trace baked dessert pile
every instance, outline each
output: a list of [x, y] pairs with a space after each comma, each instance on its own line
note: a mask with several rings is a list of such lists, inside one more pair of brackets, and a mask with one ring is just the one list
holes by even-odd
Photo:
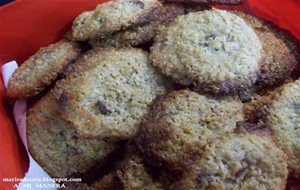
[[67, 189], [91, 190], [132, 189], [142, 190], [169, 189], [175, 190], [204, 189], [286, 189], [288, 176], [300, 180], [300, 81], [294, 71], [299, 61], [298, 43], [290, 33], [267, 21], [249, 14], [236, 11], [228, 11], [212, 8], [211, 4], [239, 4], [242, 0], [168, 0], [164, 1], [152, 0], [114, 0], [99, 5], [93, 10], [84, 12], [75, 19], [71, 30], [58, 42], [41, 49], [21, 65], [14, 73], [9, 82], [6, 95], [10, 101], [25, 99], [30, 103], [27, 114], [27, 134], [29, 151], [38, 163], [53, 177], [82, 177], [82, 183], [65, 183]]

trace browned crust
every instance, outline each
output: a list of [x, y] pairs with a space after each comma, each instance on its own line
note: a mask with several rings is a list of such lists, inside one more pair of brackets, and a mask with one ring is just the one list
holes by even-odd
[[[6, 93], [7, 97], [12, 100], [21, 99], [26, 99], [34, 96], [38, 94], [51, 84], [59, 75], [63, 73], [64, 69], [71, 63], [75, 61], [79, 56], [81, 51], [76, 43], [65, 40], [62, 40], [58, 42], [50, 45], [44, 48], [42, 48], [21, 65], [13, 74], [11, 79], [9, 81]], [[58, 49], [66, 50], [66, 53], [57, 57], [56, 56]]]
[[193, 85], [193, 89], [198, 92], [203, 92], [207, 93], [214, 94], [224, 95], [237, 92], [241, 90], [246, 89], [250, 87], [254, 84], [257, 79], [258, 75], [257, 73], [253, 73], [248, 75], [248, 78], [243, 81], [242, 80], [226, 81], [222, 82], [224, 83], [201, 83], [198, 81], [193, 81], [191, 84]]
[[[274, 24], [270, 22], [254, 16], [237, 11], [232, 11], [232, 13], [236, 14], [245, 20], [248, 24], [252, 26], [259, 37], [262, 43], [263, 47], [263, 53], [261, 63], [261, 72], [257, 81], [257, 84], [261, 86], [273, 86], [283, 81], [288, 78], [293, 70], [300, 60], [299, 49], [298, 51], [299, 43], [295, 38], [290, 32], [280, 28]], [[269, 61], [270, 58], [273, 61]]]
[[[142, 122], [140, 126], [141, 126], [138, 134], [138, 139], [137, 137], [136, 143], [139, 149], [142, 153], [146, 161], [151, 165], [159, 167], [164, 166], [174, 171], [174, 168], [177, 168], [175, 163], [168, 162], [163, 159], [159, 156], [153, 153], [152, 144], [150, 143], [158, 141], [162, 141], [168, 137], [170, 133], [170, 131], [168, 131], [169, 127], [167, 126], [160, 128], [160, 132], [156, 133], [160, 135], [153, 135], [149, 132], [147, 131], [152, 129], [153, 121], [154, 121], [156, 117], [161, 117], [156, 115], [162, 112], [164, 108], [162, 103], [166, 101], [166, 100], [171, 97], [167, 96], [159, 96], [155, 101], [148, 114]], [[178, 169], [177, 173], [180, 170]]]
[[188, 3], [194, 3], [211, 4], [239, 4], [244, 2], [244, 0], [160, 0], [163, 2], [171, 2]]

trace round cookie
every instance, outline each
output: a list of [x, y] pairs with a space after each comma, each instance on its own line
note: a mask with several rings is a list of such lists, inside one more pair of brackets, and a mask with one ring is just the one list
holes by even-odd
[[90, 137], [124, 139], [134, 137], [138, 129], [138, 125], [144, 115], [146, 114], [153, 99], [158, 95], [164, 94], [169, 84], [151, 65], [147, 53], [139, 49], [131, 48], [120, 49], [110, 48], [105, 49], [99, 49], [86, 53], [75, 65], [72, 73], [58, 83], [54, 90], [57, 98], [63, 111], [64, 118], [73, 124], [75, 129], [79, 136]]
[[138, 146], [149, 163], [158, 166], [162, 166], [173, 171], [181, 171], [191, 164], [195, 159], [201, 155], [206, 144], [218, 137], [222, 136], [228, 132], [232, 132], [236, 126], [236, 122], [243, 120], [243, 106], [237, 97], [209, 97], [187, 90], [175, 91], [156, 101], [148, 116], [141, 125], [137, 141]]
[[221, 94], [234, 92], [242, 88], [248, 88], [256, 81], [259, 70], [259, 61], [261, 57], [261, 45], [259, 40], [253, 29], [249, 26], [239, 17], [227, 11], [212, 9], [210, 10], [190, 13], [187, 15], [177, 17], [171, 24], [160, 32], [155, 38], [153, 47], [151, 49], [151, 58], [155, 67], [157, 67], [161, 72], [170, 77], [176, 82], [183, 85], [193, 85], [195, 90]]
[[249, 25], [251, 25], [260, 39], [262, 46], [261, 72], [256, 83], [262, 86], [272, 86], [282, 82], [289, 77], [291, 73], [300, 60], [300, 58], [297, 46], [297, 40], [288, 32], [274, 25], [274, 24], [264, 20], [251, 15], [236, 11], [232, 12], [245, 20]]
[[266, 123], [276, 140], [276, 142], [285, 152], [288, 156], [288, 166], [291, 173], [296, 176], [300, 178], [300, 165], [299, 167], [300, 159], [300, 80], [298, 80], [293, 83], [287, 84], [283, 86], [281, 90], [279, 90], [272, 103], [269, 107], [267, 111], [266, 118]]
[[183, 6], [179, 4], [171, 3], [167, 4], [165, 4], [161, 9], [161, 14], [158, 19], [158, 20], [143, 24], [139, 25], [132, 26], [124, 30], [115, 33], [103, 39], [97, 40], [94, 39], [90, 40], [90, 44], [94, 47], [93, 48], [113, 46], [119, 47], [126, 46], [137, 46], [137, 45], [145, 43], [150, 42], [157, 33], [159, 29], [162, 25], [167, 25], [179, 15], [183, 15], [185, 10]]
[[23, 99], [31, 97], [36, 95], [47, 87], [61, 74], [67, 66], [78, 58], [80, 53], [80, 49], [76, 43], [65, 40], [60, 41], [43, 48], [42, 48], [21, 65], [13, 74], [8, 84], [6, 95], [9, 99]]
[[161, 6], [162, 6], [160, 2], [156, 0], [115, 0], [99, 4], [94, 10], [90, 11], [84, 12], [76, 18], [73, 24], [72, 29], [72, 35], [75, 40], [81, 41], [85, 41], [89, 39], [98, 38], [102, 38], [114, 32], [119, 31], [133, 25], [145, 23], [150, 21], [155, 20], [159, 17], [160, 13]]
[[28, 147], [31, 154], [34, 158], [47, 172], [50, 176], [63, 178], [64, 177], [83, 175], [93, 169], [100, 168], [106, 165], [106, 162], [110, 154], [117, 150], [117, 143], [105, 142], [107, 141], [96, 139], [89, 139], [91, 140], [80, 139], [73, 134], [71, 130], [72, 128], [71, 124], [62, 119], [60, 109], [51, 91], [40, 100], [28, 111], [27, 118], [27, 133]]
[[253, 134], [237, 135], [231, 134], [215, 141], [206, 147], [202, 158], [190, 167], [190, 170], [185, 173], [181, 180], [175, 183], [171, 189], [189, 190], [190, 189], [212, 189], [226, 189], [234, 190], [247, 189], [284, 190], [286, 186], [287, 172], [287, 158], [283, 151], [278, 148], [270, 136], [257, 135]]

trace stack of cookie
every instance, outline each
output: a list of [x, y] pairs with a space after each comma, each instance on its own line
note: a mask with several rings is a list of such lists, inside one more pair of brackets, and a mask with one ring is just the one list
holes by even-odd
[[207, 3], [234, 4], [241, 3], [241, 0], [169, 0], [165, 1], [151, 0], [115, 0], [98, 5], [94, 10], [82, 13], [75, 20], [71, 30], [63, 40], [40, 50], [26, 61], [13, 75], [8, 85], [7, 96], [10, 100], [23, 99], [34, 100], [28, 111], [27, 122], [27, 133], [29, 150], [38, 163], [53, 177], [82, 177], [82, 183], [66, 183], [67, 189], [232, 189], [286, 189], [288, 175], [300, 179], [300, 82], [295, 75], [291, 75], [299, 60], [297, 42], [290, 34], [271, 23], [251, 15], [236, 11], [228, 11], [211, 8]]

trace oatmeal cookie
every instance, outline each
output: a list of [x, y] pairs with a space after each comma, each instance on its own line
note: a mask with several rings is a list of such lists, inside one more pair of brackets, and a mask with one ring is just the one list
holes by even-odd
[[93, 48], [113, 46], [119, 47], [122, 46], [135, 46], [149, 42], [150, 42], [157, 33], [159, 29], [162, 25], [166, 25], [176, 18], [179, 15], [183, 15], [185, 10], [183, 6], [179, 4], [171, 3], [164, 5], [161, 10], [161, 14], [158, 19], [157, 21], [154, 21], [147, 23], [139, 25], [135, 25], [130, 27], [125, 30], [120, 31], [113, 34], [103, 39], [94, 39], [90, 40], [90, 44], [91, 44]]
[[213, 190], [224, 189], [232, 190], [249, 189], [263, 189], [267, 190], [271, 189], [278, 190], [284, 190], [286, 186], [287, 172], [287, 158], [283, 151], [277, 147], [271, 137], [265, 135], [247, 134], [237, 135], [231, 134], [215, 141], [206, 147], [202, 158], [190, 167], [190, 170], [185, 173], [181, 180], [174, 184], [172, 189], [180, 190], [199, 189], [209, 189]]
[[62, 40], [54, 44], [52, 44], [47, 47], [42, 48], [21, 65], [13, 74], [8, 84], [6, 95], [8, 98], [13, 100], [18, 99], [24, 99], [32, 97], [38, 94], [47, 87], [61, 74], [67, 66], [78, 58], [80, 54], [80, 49], [76, 43], [65, 40]]
[[63, 111], [63, 117], [74, 125], [75, 129], [79, 136], [105, 138], [127, 139], [135, 136], [138, 129], [139, 123], [147, 112], [152, 101], [157, 95], [165, 94], [169, 82], [152, 67], [148, 58], [148, 54], [142, 50], [133, 48], [117, 49], [113, 48], [99, 49], [91, 51], [84, 55], [80, 61], [75, 64], [72, 74], [59, 82], [54, 90], [57, 99]]
[[60, 177], [60, 178], [80, 175], [85, 173], [92, 169], [103, 167], [110, 154], [116, 150], [117, 150], [117, 143], [107, 142], [103, 140], [95, 139], [85, 140], [77, 137], [72, 132], [70, 124], [62, 119], [60, 109], [52, 93], [50, 92], [40, 100], [27, 112], [27, 137], [29, 150], [34, 159], [47, 171], [50, 176], [55, 177]]
[[236, 122], [243, 120], [243, 106], [237, 97], [214, 97], [204, 96], [188, 90], [181, 90], [172, 92], [156, 101], [148, 116], [141, 125], [137, 141], [138, 146], [149, 163], [158, 166], [162, 166], [173, 171], [181, 171], [193, 162], [193, 160], [201, 155], [206, 144], [218, 137], [222, 136], [228, 132], [232, 132], [236, 126]]
[[186, 15], [177, 17], [169, 26], [164, 29], [155, 37], [153, 46], [151, 49], [151, 58], [155, 67], [157, 67], [161, 72], [170, 77], [176, 82], [183, 85], [193, 85], [196, 91], [203, 91], [216, 94], [225, 94], [234, 92], [242, 88], [247, 88], [256, 82], [257, 76], [260, 70], [259, 62], [261, 57], [261, 44], [253, 29], [249, 26], [239, 17], [226, 11], [213, 9], [211, 10], [190, 13]]
[[268, 127], [271, 131], [276, 140], [276, 142], [285, 152], [288, 156], [288, 166], [291, 173], [296, 176], [300, 177], [300, 122], [300, 79], [292, 83], [285, 84], [281, 90], [277, 93], [272, 103], [268, 108], [265, 120]]
[[133, 25], [146, 23], [158, 19], [162, 5], [159, 1], [155, 0], [115, 0], [107, 2], [98, 5], [95, 10], [84, 12], [76, 18], [73, 24], [72, 29], [72, 38], [79, 41], [84, 41], [95, 38], [102, 38], [114, 32], [119, 31]]

